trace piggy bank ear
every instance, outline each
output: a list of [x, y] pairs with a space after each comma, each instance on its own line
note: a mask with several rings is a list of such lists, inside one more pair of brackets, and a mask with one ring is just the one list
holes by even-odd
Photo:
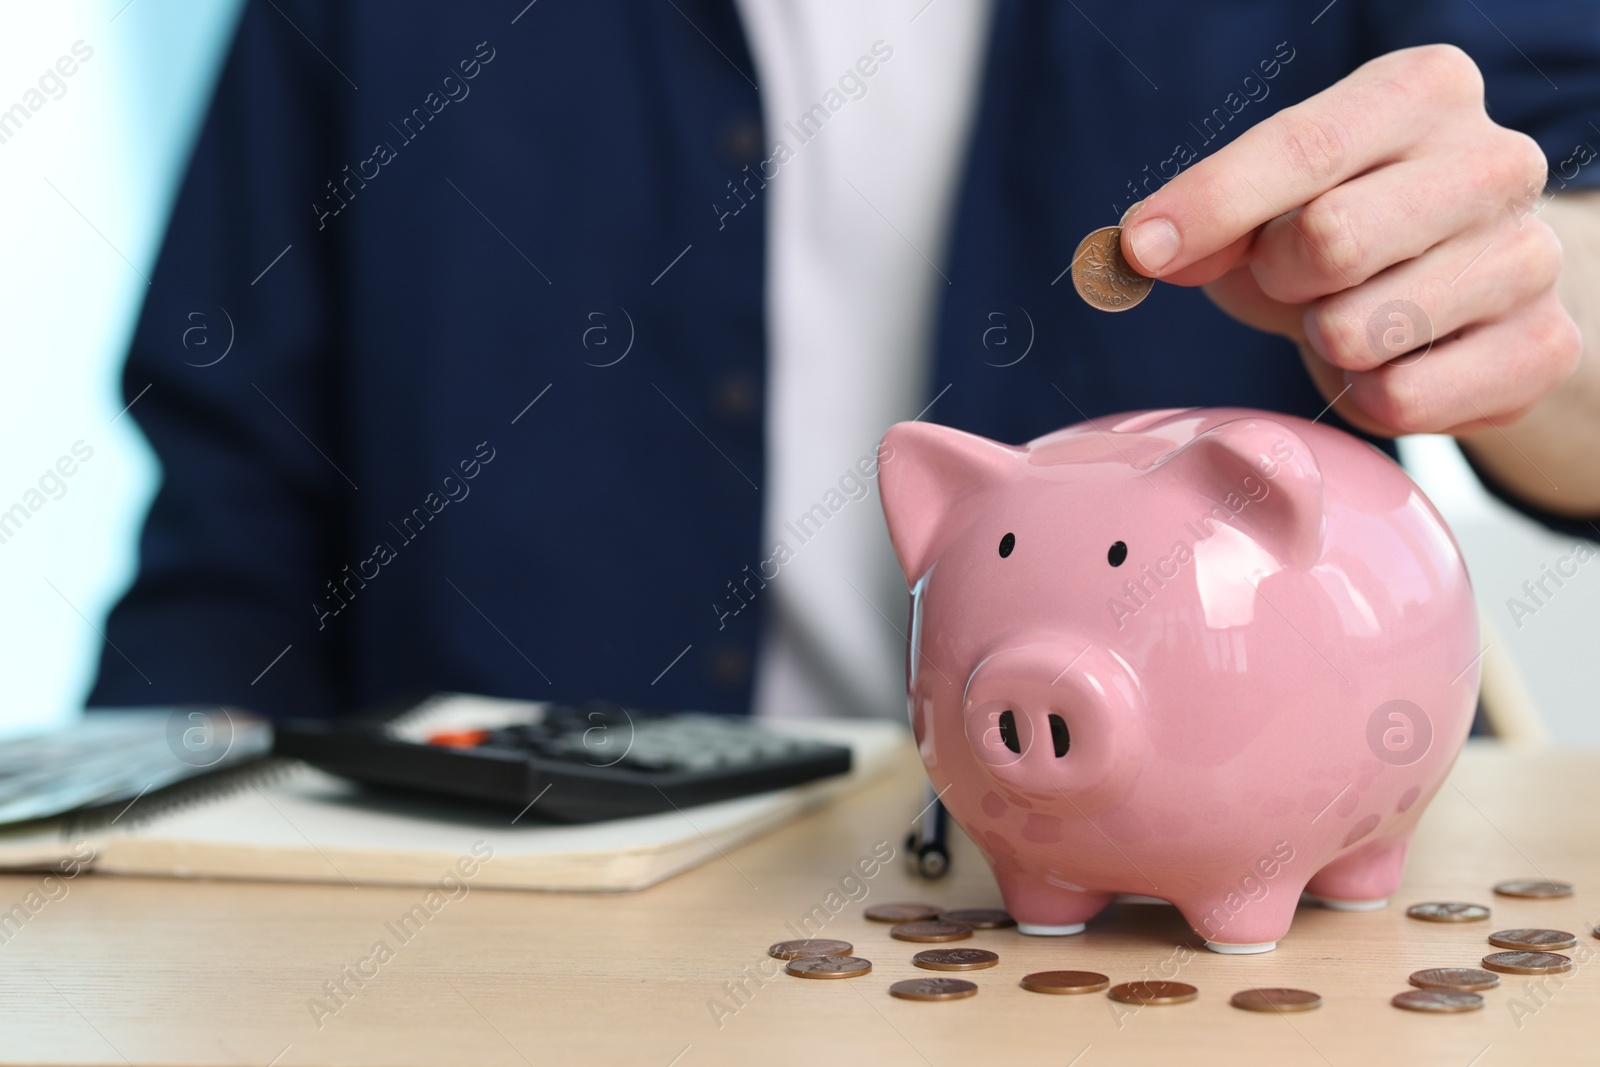
[[943, 547], [943, 536], [961, 528], [962, 511], [984, 490], [1020, 477], [1025, 451], [944, 426], [920, 422], [902, 422], [890, 428], [879, 448], [879, 483], [891, 541], [909, 585], [913, 586], [932, 565]]
[[1231, 421], [1210, 429], [1156, 466], [1171, 471], [1230, 514], [1230, 522], [1273, 550], [1279, 557], [1299, 565], [1312, 565], [1320, 555], [1323, 535], [1323, 479], [1314, 455], [1305, 441], [1285, 424], [1269, 418], [1252, 417]]

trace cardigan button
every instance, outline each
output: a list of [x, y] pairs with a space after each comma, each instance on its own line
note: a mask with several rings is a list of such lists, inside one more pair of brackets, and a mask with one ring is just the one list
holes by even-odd
[[760, 120], [749, 117], [742, 117], [723, 124], [716, 137], [715, 149], [718, 156], [723, 162], [736, 168], [761, 162], [763, 145], [762, 128]]
[[710, 409], [719, 420], [729, 424], [746, 425], [758, 417], [761, 398], [760, 390], [753, 376], [745, 372], [740, 371], [725, 375], [716, 381], [710, 399]]
[[711, 682], [721, 688], [732, 690], [748, 685], [751, 673], [751, 660], [747, 651], [740, 646], [723, 644], [710, 647], [703, 662], [703, 667]]

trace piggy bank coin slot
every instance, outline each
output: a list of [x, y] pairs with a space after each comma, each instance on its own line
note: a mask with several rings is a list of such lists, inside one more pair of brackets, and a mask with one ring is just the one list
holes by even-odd
[[1070, 736], [1068, 728], [1063, 718], [1055, 714], [1048, 715], [1055, 757], [1060, 758], [1067, 754], [1070, 746]]
[[1012, 710], [1004, 710], [999, 717], [999, 727], [1004, 745], [1014, 753], [1020, 754], [1021, 750], [1015, 714]]

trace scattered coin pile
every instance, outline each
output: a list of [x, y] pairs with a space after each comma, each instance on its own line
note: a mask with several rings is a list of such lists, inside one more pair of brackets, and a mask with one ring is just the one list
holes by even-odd
[[1109, 997], [1120, 1002], [1138, 1005], [1163, 1005], [1185, 1003], [1197, 999], [1199, 990], [1195, 986], [1181, 982], [1160, 980], [1150, 981], [1141, 980], [1114, 985], [1108, 992]]
[[902, 904], [893, 903], [870, 906], [865, 910], [864, 915], [870, 921], [895, 923], [936, 920], [940, 914], [940, 909], [931, 905], [917, 904]]
[[890, 930], [890, 936], [896, 939], [914, 942], [946, 942], [970, 938], [973, 933], [973, 927], [963, 923], [934, 920], [901, 923], [894, 925]]
[[965, 924], [975, 929], [994, 929], [1015, 926], [1015, 921], [1004, 909], [981, 908], [945, 910], [939, 914], [939, 919], [944, 922]]
[[1484, 1002], [1482, 997], [1476, 993], [1436, 989], [1414, 989], [1393, 996], [1391, 1002], [1394, 1006], [1411, 1011], [1433, 1013], [1457, 1013], [1480, 1009]]
[[1545, 880], [1516, 880], [1499, 883], [1492, 888], [1495, 894], [1504, 896], [1541, 899], [1566, 897], [1573, 895], [1573, 886], [1564, 882]]
[[[1015, 926], [1013, 918], [1001, 908], [942, 909], [921, 903], [891, 903], [871, 906], [864, 911], [867, 919], [892, 925], [889, 932], [894, 939], [917, 943], [944, 942], [969, 939], [977, 929], [990, 930]], [[1183, 1004], [1197, 999], [1199, 992], [1194, 985], [1172, 981], [1133, 981], [1112, 986], [1109, 976], [1091, 971], [1062, 970], [1037, 972], [1024, 976], [1019, 984], [1024, 990], [1056, 996], [1105, 992], [1112, 999], [1137, 1006]], [[840, 940], [815, 938], [780, 942], [768, 947], [769, 956], [788, 961], [786, 971], [795, 977], [826, 980], [858, 977], [872, 972], [872, 961], [852, 955], [855, 946]], [[987, 949], [960, 947], [925, 949], [914, 954], [911, 963], [925, 970], [962, 972], [988, 969], [997, 966], [1001, 956]], [[949, 977], [929, 977], [894, 982], [887, 991], [896, 998], [918, 1001], [956, 1000], [976, 996], [979, 986], [971, 980]], [[1289, 989], [1249, 989], [1234, 996], [1234, 1005], [1252, 1011], [1303, 1011], [1321, 1005], [1321, 997], [1311, 992]]]
[[1021, 980], [1021, 987], [1033, 992], [1062, 995], [1092, 993], [1107, 989], [1110, 983], [1108, 977], [1096, 972], [1067, 970], [1038, 972], [1027, 975]]
[[860, 976], [871, 972], [872, 966], [869, 960], [847, 955], [825, 955], [791, 959], [786, 966], [787, 973], [797, 977], [816, 979], [840, 979]]
[[1499, 976], [1492, 972], [1474, 968], [1449, 967], [1420, 970], [1409, 975], [1409, 983], [1420, 988], [1452, 990], [1470, 992], [1494, 988], [1500, 984]]
[[937, 1001], [962, 999], [976, 995], [979, 986], [970, 981], [952, 978], [923, 978], [897, 982], [890, 986], [890, 995], [902, 999], [921, 1001]]
[[1513, 929], [1500, 931], [1490, 935], [1488, 939], [1490, 944], [1501, 948], [1548, 952], [1559, 949], [1572, 948], [1576, 943], [1576, 936], [1565, 931], [1542, 929]]
[[848, 942], [825, 939], [804, 939], [780, 942], [771, 946], [768, 951], [770, 956], [782, 960], [791, 960], [812, 957], [844, 956], [853, 951], [853, 946]]
[[1407, 911], [1407, 916], [1426, 921], [1455, 923], [1487, 920], [1490, 915], [1489, 909], [1480, 905], [1456, 902], [1440, 902], [1412, 905]]
[[[1543, 975], [1564, 973], [1573, 969], [1571, 958], [1551, 950], [1575, 946], [1576, 936], [1560, 929], [1519, 928], [1498, 931], [1487, 936], [1489, 945], [1508, 950], [1483, 956], [1480, 968], [1446, 967], [1421, 970], [1409, 975], [1409, 983], [1417, 988], [1398, 994], [1390, 1001], [1396, 1007], [1417, 1012], [1456, 1013], [1482, 1009], [1485, 1002], [1479, 991], [1497, 988], [1501, 980], [1496, 972], [1518, 975]], [[1491, 910], [1483, 905], [1455, 902], [1432, 902], [1414, 905], [1406, 910], [1409, 917], [1431, 922], [1458, 923], [1488, 920]], [[1495, 895], [1528, 899], [1557, 899], [1572, 895], [1573, 887], [1567, 883], [1540, 879], [1507, 881], [1493, 886]], [[1600, 926], [1593, 933], [1600, 938]]]
[[999, 956], [992, 951], [968, 948], [926, 950], [918, 953], [912, 957], [913, 964], [923, 969], [947, 971], [963, 971], [985, 969], [995, 966], [999, 960]]
[[1244, 1010], [1260, 1012], [1294, 1012], [1309, 1011], [1321, 1006], [1323, 1000], [1317, 993], [1291, 988], [1257, 988], [1235, 993], [1230, 1002], [1233, 1006]]
[[[1483, 956], [1480, 967], [1437, 967], [1416, 971], [1408, 977], [1413, 988], [1395, 995], [1390, 1003], [1405, 1010], [1428, 1013], [1462, 1013], [1483, 1008], [1481, 992], [1499, 987], [1499, 973], [1536, 976], [1571, 972], [1572, 959], [1554, 950], [1576, 946], [1577, 936], [1565, 930], [1517, 927], [1489, 934], [1488, 944], [1504, 950]], [[994, 930], [1016, 925], [1003, 909], [985, 908], [944, 909], [924, 903], [886, 903], [865, 908], [866, 919], [891, 925], [890, 937], [912, 943], [943, 943], [971, 938], [975, 930]], [[1041, 994], [1074, 995], [1104, 992], [1111, 999], [1136, 1006], [1182, 1004], [1198, 999], [1198, 987], [1177, 981], [1133, 981], [1112, 985], [1109, 977], [1094, 971], [1059, 970], [1030, 973], [1019, 981], [1022, 989]], [[769, 947], [769, 956], [787, 961], [786, 972], [801, 979], [826, 980], [860, 977], [873, 972], [872, 961], [853, 955], [854, 945], [842, 940], [811, 938], [779, 942]], [[1249, 988], [1234, 994], [1228, 1003], [1241, 1010], [1269, 1013], [1303, 1012], [1321, 1007], [1322, 996], [1300, 988]], [[998, 966], [1000, 955], [984, 948], [958, 947], [918, 950], [910, 962], [924, 970], [955, 972], [984, 970]], [[892, 997], [917, 1001], [956, 1000], [976, 996], [979, 986], [971, 980], [951, 977], [927, 977], [894, 982], [888, 991]], [[1487, 906], [1458, 902], [1426, 902], [1407, 908], [1408, 917], [1436, 923], [1462, 923], [1488, 920], [1491, 913]], [[1501, 882], [1492, 888], [1497, 895], [1527, 899], [1559, 899], [1573, 894], [1571, 885], [1544, 879]], [[1591, 932], [1600, 939], [1600, 925]]]

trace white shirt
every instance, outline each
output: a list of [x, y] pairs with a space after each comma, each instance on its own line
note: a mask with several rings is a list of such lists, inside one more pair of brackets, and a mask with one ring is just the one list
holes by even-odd
[[766, 635], [757, 661], [755, 712], [772, 716], [839, 714], [897, 716], [904, 713], [906, 589], [888, 542], [874, 477], [861, 478], [858, 463], [871, 471], [878, 441], [893, 422], [914, 418], [940, 386], [928, 380], [934, 316], [948, 281], [940, 274], [969, 134], [989, 24], [989, 0], [737, 0], [760, 83], [766, 144], [767, 264], [768, 369], [763, 574], [772, 575], [750, 605], [765, 611]]

